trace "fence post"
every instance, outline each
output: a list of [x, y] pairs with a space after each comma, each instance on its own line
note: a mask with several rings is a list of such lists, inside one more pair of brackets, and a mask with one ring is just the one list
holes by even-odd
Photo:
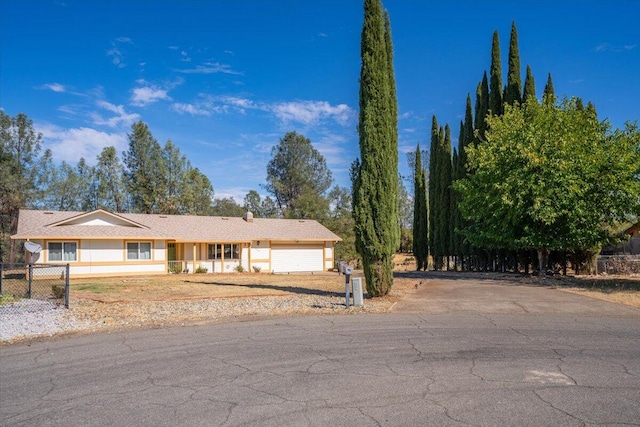
[[32, 295], [32, 291], [33, 271], [33, 264], [30, 263], [29, 266], [29, 270], [28, 289], [28, 298], [31, 299]]
[[71, 264], [67, 263], [65, 269], [66, 267], [65, 282], [65, 308], [69, 309], [69, 286], [70, 282], [69, 277], [70, 269], [70, 265]]
[[2, 298], [2, 289], [3, 271], [3, 264], [4, 263], [0, 262], [0, 298]]

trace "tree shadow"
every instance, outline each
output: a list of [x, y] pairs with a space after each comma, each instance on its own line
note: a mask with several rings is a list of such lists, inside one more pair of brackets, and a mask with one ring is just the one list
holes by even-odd
[[503, 281], [516, 286], [559, 287], [573, 287], [585, 289], [596, 289], [607, 293], [619, 291], [640, 291], [640, 278], [624, 277], [576, 276], [547, 275], [543, 277], [529, 274], [504, 272], [466, 272], [444, 271], [413, 271], [411, 272], [394, 272], [394, 277], [424, 280], [450, 280]]
[[[296, 286], [285, 286], [261, 284], [243, 284], [219, 282], [185, 280], [186, 283], [194, 283], [206, 285], [242, 287], [254, 289], [260, 289], [275, 290], [290, 293], [309, 295], [315, 295], [333, 297], [343, 297], [345, 296], [344, 292], [327, 291], [318, 289], [298, 287]], [[365, 299], [369, 296], [365, 295]]]

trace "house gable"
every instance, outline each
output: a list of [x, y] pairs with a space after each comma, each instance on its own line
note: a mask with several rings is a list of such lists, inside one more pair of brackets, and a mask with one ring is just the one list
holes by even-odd
[[123, 217], [100, 209], [91, 212], [85, 213], [47, 225], [50, 227], [71, 226], [109, 226], [128, 227], [146, 229], [150, 228], [139, 223]]

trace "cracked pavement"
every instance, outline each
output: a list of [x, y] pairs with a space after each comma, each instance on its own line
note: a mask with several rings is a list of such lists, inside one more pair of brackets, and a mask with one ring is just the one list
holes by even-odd
[[640, 310], [566, 293], [544, 286], [529, 286], [454, 276], [432, 278], [409, 299], [403, 300], [389, 314], [286, 318], [80, 335], [0, 347], [0, 426], [118, 426], [141, 425], [166, 426], [290, 426], [354, 425], [359, 426], [434, 425], [443, 426], [548, 425], [559, 426], [640, 425]]

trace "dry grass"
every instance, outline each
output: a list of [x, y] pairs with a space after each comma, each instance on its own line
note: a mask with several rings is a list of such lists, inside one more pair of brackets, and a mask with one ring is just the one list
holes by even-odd
[[[146, 277], [124, 277], [81, 279], [72, 279], [70, 291], [72, 300], [93, 301], [103, 303], [130, 303], [150, 301], [183, 301], [222, 298], [244, 298], [264, 296], [284, 296], [298, 294], [334, 296], [344, 296], [344, 276], [329, 272], [312, 274], [285, 274], [251, 273], [168, 275]], [[557, 276], [548, 280], [559, 289], [592, 297], [624, 304], [640, 308], [640, 277], [613, 277], [609, 276], [563, 277]], [[391, 304], [411, 292], [415, 291], [416, 280], [399, 277], [395, 279], [392, 292], [384, 298]], [[411, 255], [401, 254], [395, 257], [396, 271], [415, 271], [415, 264]], [[522, 282], [537, 282], [541, 279], [529, 276], [494, 273], [482, 273], [506, 280]]]
[[312, 294], [331, 295], [337, 293], [344, 293], [344, 278], [336, 273], [306, 274], [291, 274], [287, 275], [256, 273], [233, 273], [224, 275], [218, 274], [163, 275], [144, 278], [134, 278], [128, 277], [84, 279], [72, 280], [70, 286], [71, 297], [108, 303], [115, 302], [164, 301], [222, 298], [267, 296], [277, 296], [295, 294]]

